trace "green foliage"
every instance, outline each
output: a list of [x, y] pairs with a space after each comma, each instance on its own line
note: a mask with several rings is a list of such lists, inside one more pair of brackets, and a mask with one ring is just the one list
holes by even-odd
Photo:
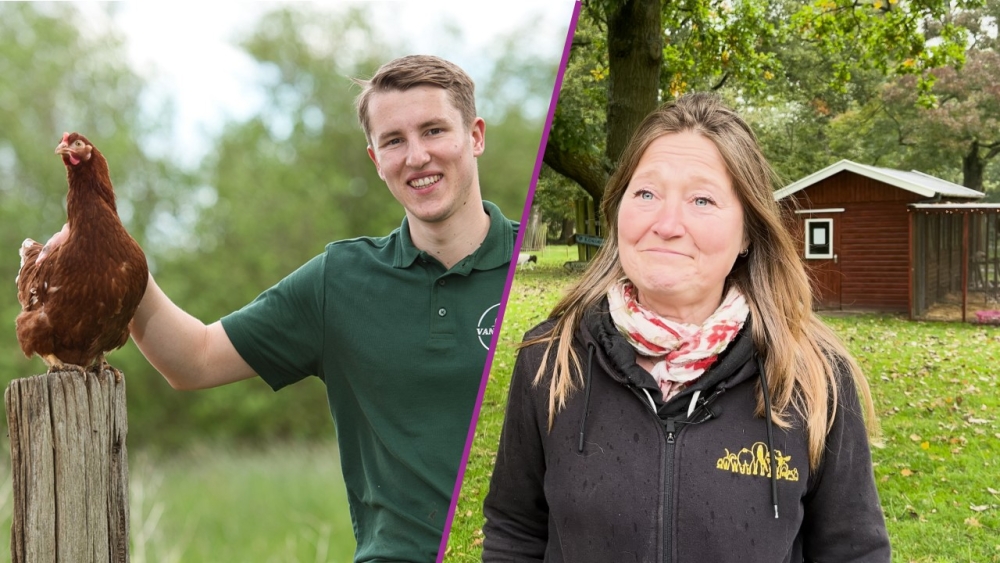
[[492, 72], [489, 79], [476, 87], [478, 110], [487, 122], [487, 149], [479, 159], [479, 175], [484, 198], [498, 205], [507, 217], [520, 221], [525, 205], [525, 197], [533, 177], [535, 165], [541, 146], [541, 136], [559, 64], [559, 60], [524, 49], [530, 37], [540, 32], [537, 26], [529, 24], [501, 40], [496, 47], [498, 54], [492, 62]]
[[579, 185], [556, 173], [547, 166], [543, 166], [539, 179], [532, 205], [541, 209], [544, 219], [549, 223], [548, 232], [558, 234], [563, 220], [575, 218], [574, 202], [578, 200], [588, 198], [587, 194], [580, 189]]
[[663, 3], [663, 20], [665, 32], [663, 67], [661, 75], [661, 89], [664, 99], [676, 97], [688, 91], [715, 89], [732, 79], [750, 92], [756, 93], [765, 89], [774, 77], [778, 63], [775, 52], [767, 48], [783, 32], [780, 25], [782, 9], [769, 2], [756, 0], [744, 0], [736, 2], [692, 1]]
[[[794, 14], [790, 21], [792, 27], [803, 39], [815, 43], [822, 52], [836, 58], [829, 87], [842, 90], [850, 80], [853, 69], [867, 70], [872, 69], [890, 75], [918, 75], [919, 101], [926, 106], [934, 102], [930, 90], [934, 80], [928, 71], [945, 65], [962, 62], [967, 30], [945, 20], [953, 3], [933, 0], [908, 1], [890, 0], [873, 0], [872, 4], [841, 0], [817, 0]], [[938, 22], [938, 43], [928, 42], [922, 30], [927, 21]], [[955, 7], [961, 9], [976, 7], [981, 3], [974, 0], [966, 2], [958, 2]]]
[[[787, 181], [796, 180], [841, 159], [905, 170], [913, 169], [979, 190], [994, 190], [1000, 180], [1000, 169], [995, 158], [1000, 152], [1000, 138], [997, 133], [998, 91], [1000, 85], [1000, 56], [994, 49], [971, 49], [966, 52], [966, 61], [961, 67], [947, 66], [930, 71], [934, 81], [930, 91], [936, 102], [929, 108], [919, 103], [918, 77], [912, 75], [888, 78], [874, 71], [855, 74], [846, 93], [823, 92], [821, 88], [806, 96], [814, 86], [807, 86], [798, 94], [781, 91], [762, 104], [751, 101], [742, 111], [755, 130], [769, 160]], [[815, 85], [809, 58], [785, 57], [789, 75], [805, 75], [807, 84]]]
[[579, 18], [574, 35], [571, 52], [564, 72], [562, 86], [554, 115], [548, 143], [566, 151], [585, 154], [590, 158], [601, 162], [606, 171], [610, 173], [611, 165], [605, 158], [605, 138], [608, 70], [606, 30], [591, 17], [585, 17], [585, 11]]
[[[196, 307], [204, 306], [196, 296], [206, 287], [225, 287], [227, 278], [241, 280], [241, 292], [213, 292], [215, 313], [234, 309], [321, 251], [328, 241], [363, 234], [383, 234], [398, 226], [403, 213], [381, 181], [366, 153], [353, 105], [354, 88], [347, 77], [367, 75], [390, 56], [388, 47], [374, 38], [365, 18], [353, 12], [343, 17], [286, 8], [265, 16], [254, 34], [243, 42], [247, 51], [271, 73], [266, 87], [267, 101], [261, 114], [247, 121], [228, 124], [204, 170], [216, 202], [201, 213], [195, 229], [198, 248], [180, 248], [161, 269], [165, 278], [172, 272], [184, 276], [184, 287], [175, 300]], [[368, 48], [359, 54], [350, 45], [350, 38], [363, 37]], [[211, 262], [214, 268], [195, 268], [193, 264]], [[326, 29], [341, 29], [340, 34], [321, 33]]]
[[946, 67], [934, 70], [935, 83], [930, 91], [937, 101], [929, 107], [919, 106], [914, 77], [903, 77], [883, 83], [875, 99], [853, 111], [843, 113], [831, 123], [832, 139], [840, 141], [831, 145], [831, 150], [844, 152], [848, 142], [858, 153], [858, 161], [869, 162], [874, 158], [882, 159], [888, 165], [908, 169], [917, 169], [978, 190], [1000, 179], [1000, 169], [992, 161], [1000, 151], [1000, 136], [998, 132], [1000, 105], [1000, 54], [993, 50], [968, 50], [965, 65], [960, 68]]
[[[843, 157], [831, 147], [836, 132], [830, 130], [831, 121], [843, 112], [855, 111], [877, 97], [882, 83], [900, 76], [913, 77], [911, 85], [916, 91], [910, 105], [929, 107], [938, 102], [933, 69], [949, 66], [960, 69], [972, 30], [979, 45], [992, 31], [989, 20], [968, 15], [985, 4], [995, 13], [997, 0], [950, 2], [942, 0], [873, 0], [860, 3], [848, 0], [719, 1], [715, 0], [662, 1], [663, 36], [659, 94], [661, 102], [688, 91], [718, 90], [762, 131], [761, 142], [783, 177], [795, 180]], [[624, 5], [618, 0], [592, 0], [585, 3], [549, 141], [546, 162], [598, 200], [612, 165], [603, 152], [609, 137], [620, 138], [624, 124], [606, 122], [607, 108], [626, 102], [610, 99], [608, 84], [616, 70], [609, 67], [607, 15]], [[556, 207], [546, 204], [546, 220], [557, 220]], [[888, 160], [882, 151], [860, 161]], [[850, 131], [842, 144], [848, 146], [860, 136]], [[640, 92], [624, 90], [623, 97], [640, 97]], [[551, 185], [542, 183], [539, 194], [546, 194]], [[646, 43], [635, 41], [632, 49], [643, 49]]]

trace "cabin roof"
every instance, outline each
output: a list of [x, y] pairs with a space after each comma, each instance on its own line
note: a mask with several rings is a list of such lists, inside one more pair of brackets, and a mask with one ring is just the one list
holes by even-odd
[[904, 171], [856, 163], [845, 159], [807, 176], [789, 185], [774, 192], [775, 200], [779, 200], [813, 185], [842, 171], [849, 171], [917, 194], [929, 198], [940, 195], [951, 198], [978, 199], [984, 197], [984, 193], [917, 171]]

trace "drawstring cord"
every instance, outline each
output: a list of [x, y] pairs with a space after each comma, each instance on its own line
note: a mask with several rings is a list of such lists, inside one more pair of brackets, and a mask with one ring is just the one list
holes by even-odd
[[696, 390], [693, 394], [692, 398], [689, 404], [687, 411], [687, 418], [690, 419], [697, 405], [701, 392], [701, 390]]
[[766, 379], [763, 360], [759, 354], [755, 354], [757, 362], [758, 371], [765, 409], [767, 444], [770, 462], [771, 490], [771, 495], [774, 508], [775, 519], [779, 519], [778, 510], [778, 502], [777, 481], [775, 452], [773, 446], [772, 412], [768, 385]]
[[586, 374], [584, 410], [580, 425], [578, 452], [583, 453], [585, 430], [585, 425], [589, 408], [590, 395], [591, 391], [592, 373], [592, 369], [593, 359], [596, 347], [592, 342], [588, 344], [588, 357]]
[[654, 414], [657, 414], [658, 410], [652, 397], [648, 390], [645, 388], [640, 388], [643, 392], [648, 400], [652, 410]]

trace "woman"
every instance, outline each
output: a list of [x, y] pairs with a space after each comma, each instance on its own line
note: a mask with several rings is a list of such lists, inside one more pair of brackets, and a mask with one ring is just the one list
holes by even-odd
[[890, 549], [872, 472], [868, 433], [875, 431], [872, 401], [863, 375], [841, 343], [812, 313], [809, 284], [795, 244], [784, 227], [772, 193], [773, 174], [747, 124], [713, 96], [694, 93], [656, 110], [640, 125], [609, 182], [602, 205], [609, 231], [602, 251], [544, 324], [529, 332], [515, 365], [504, 427], [485, 512], [483, 561], [700, 561], [713, 562], [890, 561]]

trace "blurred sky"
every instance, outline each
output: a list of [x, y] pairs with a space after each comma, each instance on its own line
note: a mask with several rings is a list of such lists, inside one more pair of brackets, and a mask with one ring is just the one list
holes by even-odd
[[[187, 167], [197, 166], [210, 148], [210, 140], [228, 119], [244, 119], [254, 114], [264, 100], [262, 91], [255, 87], [263, 77], [252, 59], [236, 46], [238, 39], [249, 34], [259, 16], [280, 6], [280, 2], [116, 2], [109, 13], [104, 4], [79, 2], [94, 33], [101, 33], [113, 26], [125, 34], [131, 66], [150, 83], [151, 98], [144, 103], [150, 107], [163, 107], [163, 102], [172, 101], [175, 111], [171, 152]], [[493, 40], [532, 23], [540, 32], [532, 35], [530, 51], [548, 57], [556, 64], [560, 59], [574, 2], [570, 0], [510, 0], [494, 2], [436, 0], [432, 1], [374, 1], [362, 2], [371, 12], [382, 37], [391, 42], [398, 37], [400, 49], [443, 56], [468, 70], [476, 82], [486, 78], [475, 74], [476, 60], [489, 56]], [[315, 7], [344, 12], [349, 1], [308, 3]]]

